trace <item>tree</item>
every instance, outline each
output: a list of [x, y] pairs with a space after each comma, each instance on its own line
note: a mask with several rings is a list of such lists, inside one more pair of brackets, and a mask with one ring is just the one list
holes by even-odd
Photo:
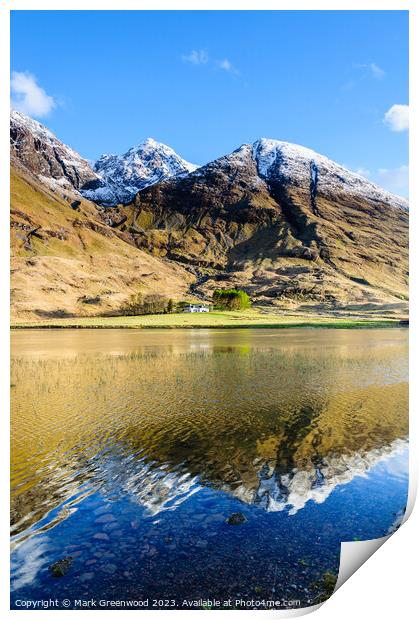
[[172, 313], [174, 308], [174, 304], [173, 299], [169, 298], [167, 305], [167, 313]]
[[144, 296], [142, 292], [137, 292], [131, 296], [129, 302], [123, 309], [123, 314], [128, 315], [158, 314], [167, 312], [170, 304], [173, 310], [173, 300], [170, 300], [162, 294], [151, 294]]
[[163, 295], [159, 294], [151, 294], [144, 297], [143, 308], [143, 314], [159, 314], [164, 313], [167, 309], [168, 302], [167, 298]]
[[251, 301], [249, 296], [244, 290], [228, 289], [223, 290], [221, 289], [216, 289], [213, 294], [213, 299], [215, 307], [219, 309], [236, 310], [241, 310], [249, 308], [251, 305]]
[[127, 305], [123, 309], [123, 313], [127, 315], [135, 315], [142, 314], [142, 309], [144, 298], [142, 292], [137, 292], [131, 296], [129, 301]]

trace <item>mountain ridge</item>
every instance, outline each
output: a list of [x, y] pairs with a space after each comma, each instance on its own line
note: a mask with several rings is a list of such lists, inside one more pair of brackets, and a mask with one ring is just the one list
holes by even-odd
[[75, 193], [102, 206], [113, 206], [131, 201], [137, 192], [151, 184], [175, 175], [188, 173], [198, 167], [183, 159], [171, 148], [150, 138], [132, 147], [122, 155], [103, 155], [92, 165], [78, 153], [58, 139], [47, 127], [20, 112], [12, 110], [10, 116], [10, 138], [12, 163], [24, 166], [50, 188]]
[[[310, 163], [310, 177], [314, 187], [317, 183], [319, 176], [319, 168], [327, 169], [338, 177], [341, 182], [351, 186], [351, 190], [360, 194], [368, 194], [368, 197], [378, 200], [392, 200], [395, 205], [404, 209], [408, 209], [408, 201], [404, 198], [394, 194], [382, 188], [365, 177], [347, 168], [325, 156], [305, 146], [268, 138], [261, 138], [253, 143], [253, 157], [257, 162], [259, 174], [265, 178], [270, 178], [270, 170], [278, 158], [284, 163], [288, 159], [288, 178], [296, 178], [304, 176], [304, 164]], [[294, 166], [290, 166], [289, 161], [293, 161]]]
[[[116, 186], [124, 199], [119, 201], [116, 195], [108, 203], [112, 206], [132, 200], [135, 194], [148, 186], [175, 176], [184, 176], [230, 155], [224, 155], [199, 167], [183, 159], [170, 147], [151, 138], [147, 138], [121, 155], [113, 154], [103, 154], [92, 164], [73, 149], [62, 142], [44, 125], [20, 112], [12, 110], [10, 115], [11, 119], [11, 151], [14, 158], [22, 161], [27, 168], [37, 175], [37, 171], [25, 157], [25, 152], [18, 149], [19, 137], [18, 130], [24, 127], [40, 140], [48, 143], [54, 148], [62, 148], [69, 157], [64, 157], [59, 161], [64, 177], [72, 176], [73, 189], [81, 190], [85, 198], [95, 201], [95, 191], [97, 191], [97, 203], [104, 205], [99, 189], [111, 192]], [[252, 156], [258, 165], [258, 172], [262, 178], [269, 178], [269, 169], [275, 162], [275, 158], [280, 158], [284, 152], [288, 163], [291, 159], [300, 164], [290, 167], [289, 178], [301, 176], [301, 164], [308, 160], [317, 165], [331, 168], [356, 182], [359, 190], [363, 187], [368, 188], [370, 196], [374, 194], [378, 198], [392, 198], [393, 202], [402, 208], [409, 208], [407, 199], [385, 190], [368, 179], [315, 151], [302, 145], [270, 138], [260, 138], [252, 143], [243, 143], [230, 154], [238, 153], [245, 147], [252, 147]], [[54, 171], [50, 167], [49, 174], [39, 175], [41, 181], [53, 185], [65, 185], [52, 175]], [[146, 167], [153, 158], [158, 160], [150, 169]], [[88, 186], [96, 182], [102, 184], [95, 189]], [[126, 185], [134, 178], [136, 184], [131, 187]], [[138, 174], [138, 168], [142, 168], [143, 175]], [[118, 177], [118, 166], [123, 168]], [[65, 170], [66, 164], [71, 170]], [[39, 151], [39, 144], [34, 149]], [[51, 183], [51, 178], [58, 182]]]

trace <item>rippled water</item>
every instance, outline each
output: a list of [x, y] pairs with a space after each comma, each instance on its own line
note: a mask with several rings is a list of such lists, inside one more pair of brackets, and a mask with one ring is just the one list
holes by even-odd
[[[188, 605], [183, 601], [204, 598], [284, 599], [292, 606], [312, 604], [325, 595], [324, 574], [338, 572], [340, 541], [376, 538], [386, 534], [404, 511], [407, 493], [407, 330], [310, 330], [45, 330], [17, 331], [12, 333], [12, 605], [26, 598], [63, 598], [137, 599], [170, 599], [177, 608]], [[68, 572], [57, 579], [47, 567], [70, 556]], [[233, 513], [241, 513], [247, 520], [235, 526], [226, 522]]]

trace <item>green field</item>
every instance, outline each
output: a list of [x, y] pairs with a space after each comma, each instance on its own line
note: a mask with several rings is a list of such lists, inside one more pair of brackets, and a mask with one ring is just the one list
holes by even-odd
[[224, 311], [216, 311], [208, 313], [192, 313], [107, 317], [86, 317], [47, 319], [36, 321], [12, 323], [12, 328], [282, 328], [305, 327], [338, 328], [385, 327], [399, 327], [399, 321], [395, 319], [343, 318], [311, 316], [285, 315], [273, 312], [264, 312], [255, 309], [251, 310], [222, 312]]

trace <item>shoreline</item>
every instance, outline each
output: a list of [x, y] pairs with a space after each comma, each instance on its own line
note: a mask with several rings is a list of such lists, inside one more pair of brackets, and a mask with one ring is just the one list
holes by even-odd
[[254, 311], [235, 311], [231, 312], [217, 312], [204, 315], [198, 314], [147, 315], [118, 317], [90, 317], [58, 318], [27, 322], [14, 321], [10, 326], [12, 330], [25, 329], [171, 329], [307, 329], [313, 328], [334, 329], [398, 328], [408, 327], [408, 321], [390, 318], [362, 318], [282, 315], [271, 313], [265, 314]]
[[383, 329], [406, 328], [406, 326], [395, 324], [362, 324], [344, 325], [329, 324], [319, 325], [306, 323], [304, 324], [290, 324], [280, 325], [276, 324], [270, 325], [244, 325], [234, 326], [228, 325], [216, 326], [200, 325], [194, 326], [121, 326], [104, 325], [102, 326], [97, 325], [93, 326], [89, 325], [67, 325], [69, 326], [55, 325], [42, 326], [34, 325], [23, 325], [11, 326], [10, 329], [18, 331], [27, 329], [31, 330], [38, 329], [44, 330], [53, 329], [77, 329], [84, 330], [88, 329], [99, 330], [109, 329], [136, 330], [179, 330], [226, 329], [290, 329]]

